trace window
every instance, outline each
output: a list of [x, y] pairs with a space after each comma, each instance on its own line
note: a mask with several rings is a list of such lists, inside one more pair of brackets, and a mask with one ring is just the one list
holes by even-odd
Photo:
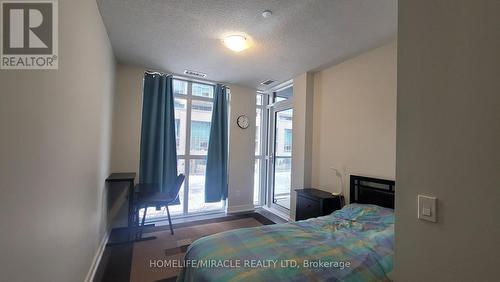
[[197, 96], [213, 98], [214, 87], [210, 85], [195, 83], [193, 83], [192, 86], [192, 95]]
[[256, 155], [260, 155], [261, 147], [261, 124], [262, 114], [262, 110], [261, 108], [257, 108], [256, 111], [256, 129], [255, 148], [255, 153]]
[[188, 82], [186, 81], [178, 80], [174, 80], [173, 83], [173, 89], [174, 95], [177, 94], [182, 94], [187, 95], [188, 93]]
[[275, 92], [273, 92], [274, 103], [275, 102], [279, 102], [287, 100], [293, 97], [293, 87], [290, 86]]
[[181, 119], [177, 118], [175, 120], [175, 126], [176, 142], [176, 147], [179, 148], [180, 140], [180, 120]]
[[177, 109], [185, 109], [186, 107], [186, 103], [182, 101], [184, 100], [179, 99], [175, 98], [177, 99], [174, 99], [174, 108]]
[[[172, 216], [179, 216], [217, 211], [221, 211], [224, 207], [224, 202], [212, 203], [205, 203], [204, 191], [205, 185], [206, 159], [210, 135], [211, 121], [213, 105], [214, 85], [178, 79], [174, 79], [173, 82], [175, 121], [175, 132], [178, 160], [178, 173], [183, 173], [186, 177], [179, 193], [180, 204], [176, 205], [170, 205], [169, 209]], [[160, 210], [148, 209], [147, 217], [151, 219], [166, 217], [167, 215], [166, 209], [163, 206]], [[144, 212], [142, 208], [140, 213]]]
[[[176, 123], [176, 133], [177, 155], [184, 155], [186, 146], [186, 129], [187, 123], [186, 125], [187, 115], [187, 105], [188, 99], [176, 98], [174, 100], [175, 117]], [[174, 82], [175, 85], [175, 79]]]
[[172, 214], [181, 215], [220, 210], [223, 208], [223, 202], [213, 203], [205, 203], [204, 189], [206, 166], [206, 159], [209, 143], [213, 102], [214, 85], [197, 82], [193, 82], [179, 79], [174, 79], [173, 83], [175, 114], [175, 123], [179, 173], [184, 173], [186, 176], [180, 195], [181, 205], [171, 206]]
[[259, 106], [263, 105], [263, 94], [261, 94], [257, 93], [256, 101], [256, 105]]
[[285, 129], [284, 130], [284, 146], [283, 151], [286, 152], [291, 152], [292, 148], [292, 129], [288, 128], [287, 128]]
[[206, 155], [208, 151], [208, 144], [210, 133], [212, 111], [213, 103], [211, 102], [194, 100], [193, 98], [192, 102], [191, 113], [191, 132], [190, 153], [193, 155]]
[[191, 133], [191, 151], [194, 152], [203, 153], [208, 151], [208, 144], [210, 132], [210, 128], [211, 126], [210, 122], [200, 121], [194, 121], [192, 122]]
[[212, 108], [212, 105], [206, 105], [200, 104], [197, 102], [198, 103], [193, 103], [192, 108], [192, 110], [204, 112], [211, 112]]

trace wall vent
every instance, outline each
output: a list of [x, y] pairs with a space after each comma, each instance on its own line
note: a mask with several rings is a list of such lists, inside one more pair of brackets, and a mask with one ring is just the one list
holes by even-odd
[[201, 72], [189, 70], [184, 70], [184, 74], [190, 76], [198, 77], [199, 78], [203, 78], [207, 77], [207, 74]]
[[260, 83], [263, 85], [264, 85], [268, 86], [275, 82], [274, 80], [267, 80]]

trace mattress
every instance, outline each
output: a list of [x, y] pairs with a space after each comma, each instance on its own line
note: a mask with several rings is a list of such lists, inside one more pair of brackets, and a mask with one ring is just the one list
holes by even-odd
[[208, 236], [195, 241], [187, 250], [184, 260], [184, 266], [177, 281], [390, 281], [388, 274], [392, 271], [394, 247], [394, 210], [372, 205], [350, 204], [330, 215], [292, 223], [280, 224], [234, 230]]

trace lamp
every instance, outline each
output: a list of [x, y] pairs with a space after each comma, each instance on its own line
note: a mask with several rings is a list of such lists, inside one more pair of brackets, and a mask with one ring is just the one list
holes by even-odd
[[334, 171], [336, 176], [339, 178], [340, 178], [340, 183], [341, 185], [340, 192], [335, 192], [331, 194], [335, 195], [342, 195], [342, 194], [344, 187], [344, 181], [343, 176], [339, 171], [339, 170], [332, 166], [332, 167], [329, 168]]

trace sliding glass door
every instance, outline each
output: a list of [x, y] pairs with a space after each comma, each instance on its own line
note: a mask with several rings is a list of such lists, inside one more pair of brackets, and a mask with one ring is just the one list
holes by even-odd
[[288, 210], [290, 209], [290, 192], [292, 183], [291, 179], [292, 171], [292, 125], [293, 109], [287, 109], [275, 110], [273, 116], [274, 129], [273, 144], [273, 155], [271, 159], [272, 169], [271, 173], [272, 181], [272, 203]]
[[274, 138], [273, 142], [274, 150], [274, 155], [272, 159], [273, 167], [272, 175], [273, 179], [273, 188], [272, 203], [289, 210], [290, 208], [291, 173], [292, 141], [292, 127], [293, 109], [284, 109], [274, 111]]
[[284, 213], [288, 215], [290, 208], [291, 183], [293, 122], [293, 106], [292, 102], [293, 90], [291, 83], [287, 86], [273, 92], [270, 96], [271, 104], [269, 107], [269, 121], [268, 162], [268, 207], [280, 210]]

